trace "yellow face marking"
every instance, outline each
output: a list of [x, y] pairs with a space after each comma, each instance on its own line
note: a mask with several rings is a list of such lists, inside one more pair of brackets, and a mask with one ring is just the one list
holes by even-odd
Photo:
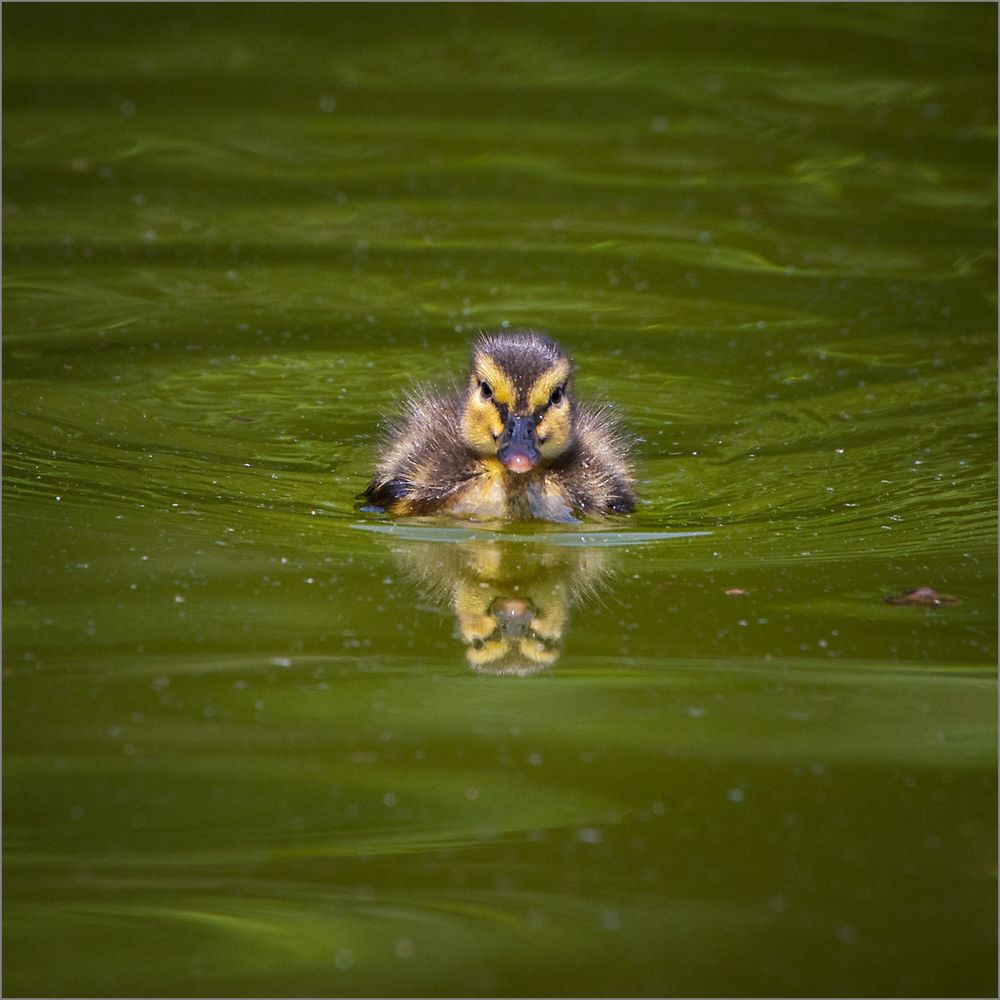
[[[545, 406], [541, 419], [536, 426], [538, 447], [544, 459], [551, 461], [568, 449], [574, 437], [572, 407], [568, 395], [564, 392], [558, 403], [550, 403], [553, 391], [560, 386], [565, 386], [565, 380], [554, 377], [560, 373], [557, 366], [538, 380], [532, 390], [531, 399], [541, 398], [542, 402], [537, 406]], [[568, 368], [564, 374], [568, 378]]]
[[528, 397], [528, 411], [533, 411], [547, 404], [556, 388], [565, 384], [569, 377], [570, 369], [568, 361], [560, 361], [541, 375], [531, 387]]
[[470, 390], [462, 420], [462, 437], [467, 446], [478, 455], [487, 456], [496, 454], [496, 442], [503, 430], [503, 425], [496, 407], [490, 398], [483, 398], [477, 383]]
[[[469, 392], [463, 417], [462, 434], [465, 442], [476, 454], [485, 455], [496, 455], [496, 441], [504, 428], [496, 403], [501, 403], [512, 409], [516, 399], [516, 389], [512, 380], [488, 355], [478, 354], [475, 358], [469, 386]], [[488, 397], [482, 394], [482, 385], [485, 381], [491, 391]]]
[[511, 407], [515, 406], [517, 393], [514, 383], [504, 371], [495, 362], [490, 356], [481, 354], [476, 357], [472, 380], [474, 389], [478, 389], [483, 380], [490, 386], [493, 397], [499, 402]]

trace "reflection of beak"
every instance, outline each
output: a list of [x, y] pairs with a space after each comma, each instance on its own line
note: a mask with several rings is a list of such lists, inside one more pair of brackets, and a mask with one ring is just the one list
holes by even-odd
[[535, 615], [535, 610], [529, 601], [512, 597], [498, 597], [493, 603], [491, 610], [498, 624], [501, 636], [505, 638], [518, 638], [526, 635]]
[[528, 472], [537, 465], [541, 457], [536, 445], [534, 417], [509, 415], [502, 433], [498, 440], [497, 455], [500, 462], [510, 471], [518, 473]]

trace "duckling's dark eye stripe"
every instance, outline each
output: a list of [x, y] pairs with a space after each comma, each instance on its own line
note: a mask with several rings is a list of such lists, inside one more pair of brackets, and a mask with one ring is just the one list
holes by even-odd
[[558, 405], [564, 397], [564, 391], [561, 386], [554, 390], [548, 401], [534, 411], [535, 423], [540, 422], [550, 407], [554, 405]]

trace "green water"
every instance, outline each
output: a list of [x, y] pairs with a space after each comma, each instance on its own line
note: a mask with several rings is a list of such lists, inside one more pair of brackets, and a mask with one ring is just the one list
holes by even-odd
[[[996, 995], [996, 7], [992, 5], [108, 5], [3, 4], [4, 185], [4, 990], [7, 995]], [[544, 328], [576, 357], [580, 397], [613, 400], [636, 438], [641, 502], [636, 515], [606, 523], [488, 530], [430, 520], [401, 525], [354, 508], [377, 454], [380, 420], [400, 408], [412, 382], [460, 378], [478, 330]], [[483, 639], [471, 625], [507, 594], [532, 602], [534, 634]], [[893, 606], [883, 598], [926, 585], [959, 600], [944, 607]]]

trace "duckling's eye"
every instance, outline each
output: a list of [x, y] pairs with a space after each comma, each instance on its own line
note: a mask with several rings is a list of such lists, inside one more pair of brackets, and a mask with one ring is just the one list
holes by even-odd
[[559, 405], [564, 397], [564, 390], [562, 386], [557, 386], [553, 391], [550, 398], [550, 404], [555, 405]]
[[480, 391], [483, 399], [488, 399], [492, 397], [493, 393], [492, 389], [488, 382], [482, 381], [480, 384]]

